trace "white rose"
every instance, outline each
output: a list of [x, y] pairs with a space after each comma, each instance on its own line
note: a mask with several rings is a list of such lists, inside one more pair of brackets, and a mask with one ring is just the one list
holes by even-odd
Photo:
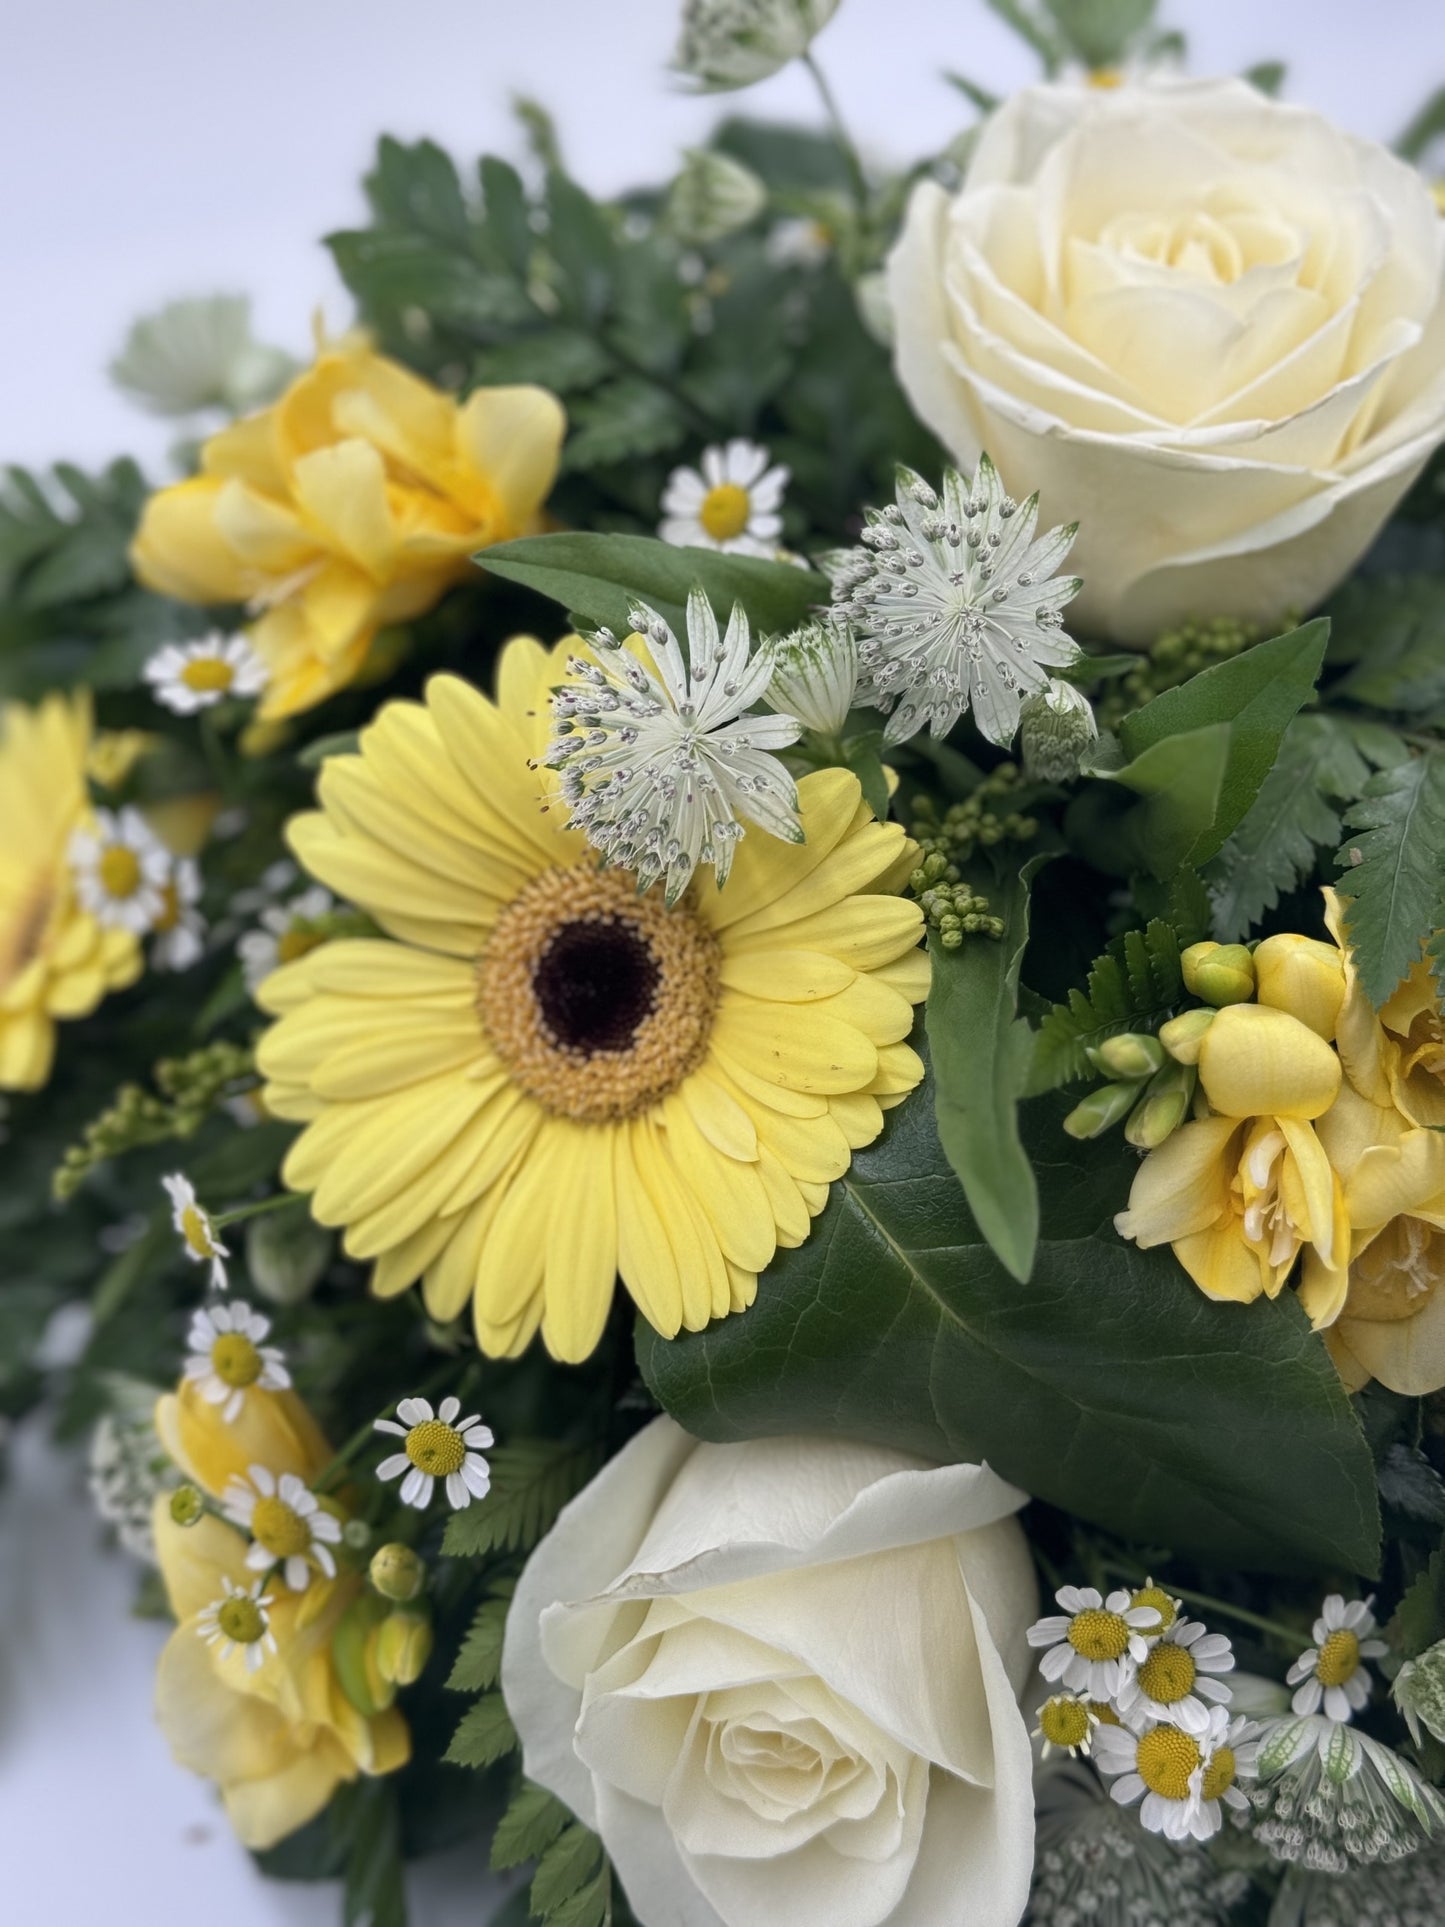
[[642, 1432], [564, 1512], [525, 1569], [508, 1620], [501, 1680], [523, 1744], [525, 1770], [600, 1834], [643, 1927], [957, 1927], [1014, 1927], [1028, 1898], [1033, 1834], [1030, 1742], [1016, 1696], [1030, 1670], [1025, 1631], [1037, 1609], [1026, 1539], [1011, 1515], [1025, 1498], [983, 1466], [934, 1467], [885, 1449], [808, 1437], [705, 1446], [662, 1418]]
[[1045, 521], [1083, 520], [1074, 559], [1086, 585], [1075, 606], [1081, 625], [1138, 644], [1189, 615], [1268, 619], [1317, 602], [1353, 566], [1445, 433], [1445, 227], [1421, 178], [1378, 145], [1343, 134], [1315, 113], [1269, 100], [1240, 80], [1157, 83], [1112, 91], [1041, 85], [1016, 94], [987, 124], [956, 196], [929, 182], [916, 188], [889, 270], [899, 375], [917, 413], [968, 468], [986, 447], [1017, 494], [1040, 487]]

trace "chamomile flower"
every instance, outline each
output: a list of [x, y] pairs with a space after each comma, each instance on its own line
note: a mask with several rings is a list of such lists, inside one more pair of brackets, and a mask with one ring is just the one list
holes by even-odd
[[325, 920], [336, 910], [335, 898], [321, 885], [312, 885], [283, 903], [272, 903], [261, 911], [257, 927], [244, 933], [236, 944], [247, 990], [253, 994], [263, 980], [282, 964], [292, 962], [326, 940]]
[[1108, 1708], [1074, 1694], [1064, 1693], [1050, 1696], [1038, 1708], [1038, 1722], [1031, 1735], [1041, 1741], [1041, 1755], [1045, 1760], [1057, 1751], [1072, 1757], [1089, 1753], [1093, 1734], [1100, 1722], [1101, 1712], [1110, 1712]]
[[306, 1590], [314, 1567], [328, 1578], [335, 1577], [336, 1566], [331, 1547], [342, 1540], [342, 1522], [321, 1506], [316, 1496], [296, 1474], [284, 1473], [278, 1478], [267, 1467], [252, 1464], [245, 1477], [233, 1477], [223, 1495], [224, 1517], [251, 1535], [252, 1543], [245, 1558], [248, 1568], [265, 1573], [280, 1564], [287, 1586], [294, 1591]]
[[67, 849], [79, 903], [104, 927], [125, 929], [138, 936], [155, 928], [165, 909], [164, 892], [172, 871], [172, 857], [136, 809], [128, 806], [117, 812], [96, 808], [89, 823], [74, 830]]
[[266, 1593], [267, 1578], [257, 1578], [248, 1589], [240, 1586], [223, 1575], [224, 1596], [205, 1607], [196, 1619], [196, 1632], [207, 1644], [218, 1646], [221, 1659], [226, 1660], [238, 1649], [243, 1653], [246, 1671], [253, 1673], [260, 1668], [267, 1654], [277, 1652], [277, 1643], [270, 1629], [270, 1600]]
[[1039, 1660], [1040, 1673], [1050, 1682], [1060, 1682], [1071, 1691], [1106, 1703], [1114, 1700], [1135, 1666], [1148, 1656], [1150, 1635], [1158, 1632], [1161, 1615], [1155, 1606], [1135, 1606], [1128, 1591], [1118, 1589], [1104, 1598], [1097, 1589], [1065, 1586], [1054, 1595], [1063, 1614], [1043, 1617], [1027, 1630], [1028, 1644], [1045, 1649]]
[[249, 1389], [285, 1390], [291, 1383], [280, 1348], [263, 1344], [271, 1329], [270, 1321], [241, 1300], [196, 1312], [191, 1327], [185, 1377], [195, 1381], [204, 1401], [222, 1407], [221, 1416], [229, 1424], [239, 1418]]
[[1237, 1784], [1240, 1774], [1252, 1769], [1254, 1754], [1253, 1730], [1245, 1720], [1230, 1722], [1223, 1708], [1214, 1707], [1202, 1732], [1192, 1734], [1174, 1722], [1159, 1723], [1139, 1732], [1127, 1726], [1101, 1727], [1094, 1742], [1093, 1759], [1101, 1772], [1112, 1780], [1110, 1795], [1121, 1806], [1141, 1799], [1140, 1818], [1145, 1828], [1172, 1840], [1207, 1840], [1220, 1830], [1223, 1805], [1243, 1811], [1250, 1803]]
[[1312, 1714], [1271, 1720], [1262, 1728], [1255, 1753], [1249, 1797], [1254, 1814], [1251, 1832], [1275, 1859], [1325, 1873], [1342, 1873], [1353, 1866], [1401, 1859], [1417, 1850], [1424, 1840], [1445, 1835], [1445, 1801], [1399, 1754], [1355, 1727]]
[[386, 1481], [405, 1474], [400, 1490], [401, 1501], [421, 1509], [429, 1505], [436, 1482], [444, 1481], [448, 1500], [455, 1509], [465, 1509], [473, 1498], [485, 1498], [490, 1486], [490, 1472], [482, 1451], [494, 1444], [493, 1433], [475, 1414], [459, 1420], [460, 1400], [448, 1396], [436, 1412], [426, 1399], [413, 1397], [401, 1400], [397, 1407], [398, 1421], [383, 1419], [376, 1421], [375, 1430], [403, 1438], [403, 1449], [381, 1461], [376, 1475]]
[[701, 453], [701, 470], [682, 465], [671, 472], [661, 502], [663, 517], [658, 533], [664, 542], [769, 558], [776, 554], [783, 521], [778, 513], [791, 472], [783, 465], [771, 465], [767, 449], [739, 437], [722, 446], [710, 446]]
[[1314, 1645], [1304, 1651], [1286, 1674], [1287, 1684], [1298, 1687], [1292, 1702], [1294, 1711], [1302, 1716], [1317, 1713], [1322, 1707], [1327, 1719], [1346, 1723], [1369, 1702], [1373, 1681], [1362, 1661], [1383, 1656], [1388, 1649], [1384, 1641], [1371, 1637], [1377, 1626], [1372, 1610], [1373, 1597], [1347, 1603], [1341, 1594], [1331, 1594], [1325, 1599], [1321, 1614], [1313, 1626]]
[[177, 714], [191, 714], [232, 697], [259, 696], [268, 678], [267, 667], [244, 635], [226, 635], [218, 630], [193, 643], [164, 645], [146, 661], [142, 673], [157, 701]]
[[187, 1254], [194, 1262], [211, 1264], [211, 1287], [221, 1291], [226, 1288], [227, 1278], [224, 1259], [230, 1255], [229, 1249], [218, 1239], [211, 1217], [199, 1203], [193, 1186], [182, 1173], [173, 1173], [163, 1178], [162, 1183], [171, 1201], [173, 1226], [182, 1238]]
[[203, 890], [198, 865], [192, 859], [177, 859], [162, 890], [163, 908], [155, 924], [149, 955], [152, 968], [175, 972], [190, 969], [204, 953], [205, 921], [196, 908]]
[[868, 512], [861, 546], [833, 576], [834, 603], [855, 627], [871, 701], [891, 712], [884, 737], [891, 744], [907, 739], [927, 725], [936, 737], [945, 736], [966, 711], [987, 740], [1006, 747], [1018, 731], [1022, 702], [1050, 685], [1050, 670], [1074, 663], [1082, 653], [1062, 629], [1062, 608], [1082, 587], [1081, 579], [1054, 577], [1073, 543], [1078, 525], [1056, 528], [1037, 540], [1037, 495], [1018, 505], [1006, 494], [988, 455], [981, 455], [974, 479], [947, 470], [941, 496], [916, 473], [900, 468], [894, 506]]
[[1217, 1676], [1231, 1671], [1236, 1664], [1230, 1640], [1222, 1635], [1208, 1633], [1203, 1623], [1176, 1617], [1168, 1630], [1153, 1642], [1147, 1655], [1121, 1687], [1116, 1702], [1119, 1713], [1136, 1728], [1145, 1722], [1172, 1722], [1191, 1734], [1200, 1734], [1208, 1729], [1215, 1706], [1231, 1701], [1231, 1689]]
[[841, 733], [857, 697], [859, 673], [858, 647], [848, 624], [832, 614], [806, 625], [773, 646], [773, 677], [763, 697], [772, 709], [795, 717], [809, 730], [835, 738]]
[[751, 652], [748, 618], [735, 606], [723, 637], [705, 594], [694, 589], [687, 603], [687, 661], [668, 623], [644, 604], [629, 615], [643, 642], [627, 647], [604, 629], [594, 637], [602, 663], [571, 657], [568, 682], [554, 692], [552, 737], [541, 760], [559, 771], [571, 821], [610, 864], [635, 872], [640, 894], [665, 877], [668, 907], [679, 901], [699, 863], [713, 865], [719, 888], [726, 882], [745, 816], [774, 836], [795, 844], [803, 841], [796, 784], [771, 752], [796, 742], [802, 727], [793, 715], [748, 715], [769, 686], [774, 665], [769, 650]]

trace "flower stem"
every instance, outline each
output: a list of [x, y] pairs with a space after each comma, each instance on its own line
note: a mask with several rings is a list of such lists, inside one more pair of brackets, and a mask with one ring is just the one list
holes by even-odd
[[251, 1204], [235, 1207], [223, 1213], [212, 1214], [211, 1222], [218, 1229], [259, 1216], [305, 1203], [305, 1194], [288, 1192]]
[[841, 151], [848, 171], [853, 198], [860, 220], [868, 215], [871, 197], [868, 182], [859, 152], [846, 124], [832, 88], [810, 48], [801, 56], [802, 62], [809, 72], [821, 101], [831, 129]]
[[[1186, 1603], [1230, 1618], [1238, 1623], [1247, 1625], [1288, 1648], [1299, 1650], [1304, 1637], [1299, 1630], [1212, 1596], [1174, 1584], [1169, 1584], [1162, 1588]], [[1104, 1570], [1120, 1578], [1139, 1584], [1148, 1576], [1137, 1568], [1114, 1561], [1104, 1561]]]

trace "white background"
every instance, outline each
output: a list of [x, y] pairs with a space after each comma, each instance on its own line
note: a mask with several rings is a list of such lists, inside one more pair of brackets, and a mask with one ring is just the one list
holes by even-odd
[[[599, 192], [657, 176], [717, 115], [720, 103], [683, 96], [663, 73], [677, 18], [673, 0], [200, 0], [9, 0], [0, 11], [0, 461], [96, 463], [132, 451], [159, 473], [170, 430], [129, 410], [102, 373], [133, 316], [175, 295], [235, 290], [252, 294], [259, 333], [303, 354], [318, 303], [336, 328], [349, 312], [317, 236], [363, 217], [358, 181], [377, 132], [438, 138], [467, 165], [482, 148], [517, 152], [508, 98], [530, 92], [554, 110], [572, 168]], [[77, 1468], [27, 1427], [0, 1502], [0, 1914], [65, 1927], [326, 1927], [340, 1916], [336, 1892], [266, 1884], [231, 1839], [207, 1789], [172, 1767], [150, 1719], [150, 1674], [163, 1631], [127, 1617], [132, 1575], [120, 1556], [102, 1551]], [[1441, 0], [1165, 0], [1166, 19], [1189, 30], [1196, 71], [1232, 71], [1269, 56], [1291, 56], [1288, 93], [1362, 133], [1391, 136], [1445, 72]], [[1032, 77], [1031, 60], [977, 0], [846, 0], [818, 47], [857, 135], [876, 153], [909, 157], [946, 141], [964, 121], [960, 100], [936, 75], [950, 65], [998, 91]], [[470, 1853], [413, 1876], [415, 1927], [483, 1927], [487, 1913], [481, 1857]], [[743, 97], [749, 112], [797, 116], [815, 111], [805, 75], [791, 71]]]

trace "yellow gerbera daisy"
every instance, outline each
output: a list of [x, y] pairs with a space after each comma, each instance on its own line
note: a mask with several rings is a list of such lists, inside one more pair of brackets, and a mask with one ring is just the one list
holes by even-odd
[[78, 903], [67, 853], [73, 833], [90, 817], [85, 772], [93, 743], [89, 694], [73, 696], [50, 695], [35, 709], [11, 703], [0, 712], [0, 1089], [35, 1090], [47, 1082], [54, 1057], [56, 1020], [89, 1015], [107, 992], [131, 984], [140, 973], [143, 958], [137, 938], [124, 928], [106, 927]]
[[673, 912], [623, 870], [600, 871], [582, 836], [539, 808], [539, 786], [556, 795], [556, 778], [528, 767], [546, 740], [549, 686], [563, 679], [567, 649], [518, 638], [503, 653], [496, 704], [452, 676], [432, 679], [424, 703], [387, 704], [352, 755], [327, 760], [320, 780], [321, 811], [292, 820], [290, 845], [317, 878], [367, 911], [395, 940], [334, 941], [267, 977], [259, 1001], [280, 1018], [259, 1046], [269, 1108], [307, 1124], [283, 1172], [323, 1224], [345, 1226], [348, 1251], [376, 1261], [374, 1289], [393, 1295], [420, 1278], [430, 1314], [451, 1320], [472, 1297], [479, 1343], [491, 1355], [516, 1355], [539, 1329], [555, 1357], [584, 1359], [600, 1338], [618, 1272], [647, 1318], [667, 1336], [747, 1305], [778, 1246], [801, 1244], [833, 1181], [923, 1072], [906, 1039], [928, 979], [918, 906], [891, 893], [917, 857], [900, 827], [875, 822], [849, 771], [819, 771], [799, 784], [804, 845], [748, 834], [724, 890], [700, 878]]

